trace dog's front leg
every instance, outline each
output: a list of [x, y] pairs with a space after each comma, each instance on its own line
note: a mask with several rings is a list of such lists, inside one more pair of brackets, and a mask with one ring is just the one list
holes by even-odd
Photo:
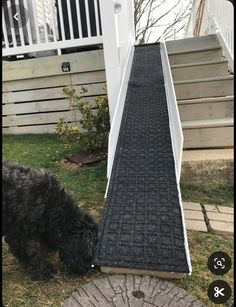
[[43, 247], [40, 242], [37, 241], [33, 238], [29, 238], [22, 236], [21, 232], [21, 240], [15, 236], [6, 236], [6, 241], [9, 245], [10, 250], [13, 254], [31, 275], [32, 279], [37, 280], [48, 280], [54, 277], [57, 273], [57, 269], [49, 262], [45, 259], [45, 255]]

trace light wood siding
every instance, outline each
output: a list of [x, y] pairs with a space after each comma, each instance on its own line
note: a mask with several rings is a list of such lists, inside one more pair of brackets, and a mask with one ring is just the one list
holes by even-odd
[[[105, 91], [104, 87], [106, 83], [103, 54], [102, 50], [93, 51], [56, 56], [12, 62], [3, 62], [3, 87], [2, 104], [3, 116], [3, 133], [8, 134], [35, 133], [51, 133], [55, 132], [55, 125], [63, 115], [69, 123], [73, 121], [73, 115], [69, 108], [69, 104], [63, 91], [63, 88], [68, 86], [76, 89], [76, 93], [80, 96], [81, 86], [86, 87], [88, 91], [85, 94], [85, 100], [92, 102], [96, 96], [104, 95]], [[62, 62], [70, 62], [71, 71], [66, 73], [62, 73], [61, 66]]]

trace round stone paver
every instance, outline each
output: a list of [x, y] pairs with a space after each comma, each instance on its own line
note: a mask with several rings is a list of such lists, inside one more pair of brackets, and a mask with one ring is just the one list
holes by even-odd
[[162, 307], [160, 306], [183, 307], [195, 307], [206, 306], [204, 304], [188, 293], [188, 292], [168, 281], [148, 276], [120, 275], [112, 275], [104, 278], [98, 279], [77, 289], [64, 303], [64, 307], [106, 307], [110, 306], [115, 307], [150, 307], [155, 306]]

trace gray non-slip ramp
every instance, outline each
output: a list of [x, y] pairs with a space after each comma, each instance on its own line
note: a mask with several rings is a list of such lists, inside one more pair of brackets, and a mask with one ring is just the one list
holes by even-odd
[[154, 275], [158, 276], [179, 277], [185, 276], [190, 270], [179, 197], [170, 133], [168, 113], [159, 43], [135, 47], [133, 62], [116, 150], [100, 231], [100, 238], [97, 248], [95, 264], [100, 266], [104, 272], [135, 273]]

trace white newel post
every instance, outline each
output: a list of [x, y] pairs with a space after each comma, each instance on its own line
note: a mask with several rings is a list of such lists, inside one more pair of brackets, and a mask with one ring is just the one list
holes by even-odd
[[120, 65], [119, 52], [117, 32], [117, 26], [115, 10], [115, 2], [112, 0], [100, 0], [100, 8], [102, 31], [102, 36], [104, 52], [104, 56], [106, 73], [107, 88], [109, 105], [110, 119], [111, 124], [113, 119], [120, 86]]

